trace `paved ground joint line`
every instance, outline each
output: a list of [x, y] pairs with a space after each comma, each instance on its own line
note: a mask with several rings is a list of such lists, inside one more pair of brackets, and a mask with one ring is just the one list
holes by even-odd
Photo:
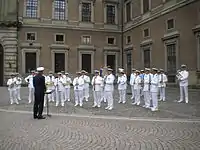
[[[184, 123], [200, 123], [200, 119], [182, 119], [174, 118], [176, 119], [159, 118], [149, 118], [133, 117], [129, 118], [125, 117], [107, 116], [99, 115], [92, 115], [94, 114], [88, 115], [72, 114], [56, 113], [51, 113], [52, 116], [57, 116], [68, 117], [85, 118], [101, 119], [110, 120], [121, 120], [134, 121], [138, 121], [155, 122], [172, 122], [179, 123], [177, 122]], [[14, 110], [0, 109], [0, 112], [16, 113], [27, 114], [32, 114], [32, 112], [30, 111], [22, 111]]]

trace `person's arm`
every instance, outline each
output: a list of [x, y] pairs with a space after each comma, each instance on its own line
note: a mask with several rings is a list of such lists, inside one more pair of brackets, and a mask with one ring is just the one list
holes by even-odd
[[35, 89], [36, 83], [36, 77], [33, 77], [33, 86]]
[[45, 81], [45, 77], [43, 75], [43, 81], [44, 91], [46, 91], [46, 86]]

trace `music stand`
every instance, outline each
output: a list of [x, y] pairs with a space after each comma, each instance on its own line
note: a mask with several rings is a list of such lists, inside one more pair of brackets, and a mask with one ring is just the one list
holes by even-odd
[[49, 102], [48, 95], [53, 93], [55, 90], [48, 90], [44, 93], [48, 96], [46, 96], [47, 108], [47, 116], [50, 117], [52, 116], [49, 114]]

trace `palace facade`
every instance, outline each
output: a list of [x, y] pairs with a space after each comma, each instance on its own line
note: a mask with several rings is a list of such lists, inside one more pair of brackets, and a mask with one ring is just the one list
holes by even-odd
[[78, 70], [84, 69], [92, 74], [94, 69], [98, 69], [102, 66], [108, 65], [112, 67], [116, 73], [118, 67], [124, 67], [129, 75], [133, 67], [141, 69], [145, 67], [152, 67], [163, 68], [168, 73], [169, 81], [174, 83], [176, 71], [181, 64], [186, 64], [190, 72], [190, 84], [198, 84], [198, 70], [200, 70], [200, 0], [20, 0], [16, 5], [11, 5], [10, 0], [0, 0], [2, 9], [1, 22], [5, 24], [5, 22], [15, 22], [22, 23], [22, 26], [15, 26], [3, 25], [0, 28], [0, 37], [1, 41], [0, 52], [0, 83], [3, 84], [11, 72], [16, 71], [23, 75], [28, 73], [31, 69], [35, 69], [38, 66], [44, 66], [47, 72], [50, 71], [56, 72], [64, 70], [73, 74]]

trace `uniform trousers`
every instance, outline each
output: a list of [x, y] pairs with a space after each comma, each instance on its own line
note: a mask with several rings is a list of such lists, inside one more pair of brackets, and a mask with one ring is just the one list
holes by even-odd
[[63, 104], [64, 106], [64, 91], [56, 91], [56, 106], [59, 105], [60, 101], [62, 106]]
[[105, 97], [108, 102], [108, 106], [109, 108], [113, 108], [113, 91], [105, 91]]
[[83, 91], [83, 96], [86, 100], [87, 101], [89, 97], [89, 87], [85, 87]]
[[158, 92], [151, 92], [152, 100], [153, 109], [154, 108], [158, 108]]
[[144, 99], [145, 105], [146, 107], [150, 107], [150, 92], [148, 91], [143, 91], [144, 95]]
[[16, 89], [10, 89], [9, 92], [10, 100], [11, 104], [15, 103], [13, 102], [18, 103], [18, 101], [16, 95]]
[[185, 95], [185, 101], [189, 102], [188, 101], [188, 86], [180, 86], [180, 100], [183, 101], [184, 97], [184, 93]]
[[161, 100], [165, 101], [165, 87], [160, 87], [159, 90], [160, 96], [160, 100]]
[[119, 101], [122, 102], [126, 102], [126, 89], [121, 89], [117, 90], [119, 91]]
[[101, 95], [101, 101], [107, 102], [106, 101], [104, 88], [102, 86]]
[[94, 106], [100, 106], [101, 102], [101, 91], [93, 91], [94, 102]]
[[65, 88], [65, 102], [66, 100], [70, 101], [70, 88]]
[[140, 95], [141, 97], [140, 93], [140, 89], [134, 89], [135, 97], [135, 103], [140, 103]]
[[75, 102], [77, 104], [78, 104], [82, 105], [83, 103], [83, 90], [74, 90]]
[[37, 93], [37, 91], [34, 95], [35, 98], [34, 103], [34, 111], [33, 109], [34, 113], [34, 117], [38, 116], [41, 117], [43, 112], [44, 102], [44, 93], [41, 92]]
[[134, 85], [131, 85], [131, 87], [132, 97], [130, 98], [134, 99], [135, 98], [135, 94]]
[[16, 90], [16, 98], [19, 100], [21, 100], [21, 94], [20, 93], [21, 87], [17, 87]]
[[34, 88], [29, 88], [29, 103], [31, 103], [34, 98]]

